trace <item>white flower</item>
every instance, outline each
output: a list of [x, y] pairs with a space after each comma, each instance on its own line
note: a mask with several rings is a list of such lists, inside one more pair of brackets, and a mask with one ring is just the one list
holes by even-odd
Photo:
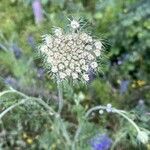
[[51, 50], [55, 52], [59, 50], [55, 47]]
[[62, 35], [62, 29], [60, 28], [56, 29], [55, 28], [54, 32], [57, 37], [61, 37]]
[[71, 61], [69, 60], [71, 60], [71, 56], [69, 54], [67, 57], [67, 60]]
[[91, 54], [89, 54], [88, 57], [89, 60], [93, 60], [94, 58], [95, 57]]
[[82, 42], [79, 38], [76, 42], [78, 45], [82, 44]]
[[63, 64], [59, 64], [58, 67], [60, 70], [64, 69], [64, 65]]
[[94, 53], [97, 57], [101, 55], [101, 54], [100, 50], [96, 49], [95, 51], [94, 49]]
[[81, 26], [80, 25], [76, 20], [72, 20], [71, 22], [71, 26], [73, 29], [77, 29]]
[[102, 47], [102, 43], [99, 41], [95, 42], [94, 44], [97, 49], [101, 49]]
[[83, 74], [83, 78], [85, 81], [89, 81], [89, 77], [88, 74]]
[[42, 45], [40, 48], [40, 51], [43, 53], [47, 53], [48, 51], [48, 47], [46, 45]]
[[64, 60], [64, 65], [67, 67], [69, 63], [70, 62], [66, 60], [65, 62]]
[[97, 62], [93, 62], [92, 61], [91, 66], [93, 69], [97, 68], [98, 65]]
[[75, 21], [77, 20], [72, 20], [70, 23], [70, 28], [75, 29], [69, 32], [65, 32], [60, 28], [55, 29], [53, 34], [47, 35], [44, 36], [44, 40], [42, 46], [40, 47], [40, 51], [42, 52], [44, 60], [44, 63], [48, 63], [48, 66], [51, 66], [50, 70], [52, 73], [52, 77], [56, 77], [57, 74], [61, 80], [70, 78], [75, 79], [79, 79], [87, 81], [89, 80], [89, 76], [88, 76], [87, 72], [89, 68], [90, 67], [96, 70], [98, 66], [97, 61], [96, 63], [97, 57], [101, 55], [101, 50], [102, 44], [99, 40], [92, 39], [92, 37], [86, 33], [81, 31], [75, 33], [75, 30], [79, 28], [80, 26], [79, 22]]
[[59, 71], [58, 70], [56, 66], [53, 66], [51, 70], [54, 74], [55, 73]]
[[57, 45], [61, 43], [61, 40], [58, 38], [56, 38], [54, 42], [55, 45]]
[[78, 62], [82, 65], [83, 64], [85, 64], [85, 60], [83, 59], [82, 59]]
[[69, 68], [73, 70], [74, 68], [74, 63], [70, 63], [69, 67], [71, 67]]
[[48, 52], [48, 57], [53, 57], [54, 55], [55, 54], [51, 51]]
[[92, 42], [92, 37], [90, 36], [87, 37], [87, 42]]
[[53, 58], [51, 57], [47, 57], [47, 61], [48, 63], [52, 63], [53, 62]]
[[78, 78], [78, 74], [76, 73], [72, 73], [72, 75], [73, 79], [77, 79]]
[[67, 75], [63, 72], [61, 72], [59, 73], [60, 79], [64, 79], [66, 76]]
[[70, 76], [71, 72], [71, 70], [70, 69], [66, 69], [65, 71], [66, 75]]
[[83, 65], [81, 68], [86, 71], [88, 71], [88, 65]]
[[90, 45], [86, 45], [85, 49], [89, 51], [92, 50], [92, 46]]
[[46, 37], [45, 35], [45, 39], [44, 37], [46, 44], [52, 43], [53, 40], [52, 39], [51, 35], [47, 35]]
[[75, 70], [76, 72], [81, 73], [81, 71], [80, 67], [76, 67]]
[[81, 33], [80, 35], [80, 39], [84, 41], [87, 40], [88, 36], [86, 33]]

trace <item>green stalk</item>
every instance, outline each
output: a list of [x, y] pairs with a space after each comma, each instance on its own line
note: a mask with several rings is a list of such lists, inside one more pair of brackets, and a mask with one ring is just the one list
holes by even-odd
[[57, 83], [58, 97], [58, 104], [59, 102], [58, 107], [58, 114], [62, 114], [61, 113], [63, 106], [63, 97], [62, 84], [58, 76], [57, 78]]

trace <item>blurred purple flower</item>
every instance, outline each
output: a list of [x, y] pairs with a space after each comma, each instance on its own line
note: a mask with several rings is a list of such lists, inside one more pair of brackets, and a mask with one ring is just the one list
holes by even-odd
[[34, 15], [35, 23], [39, 25], [43, 20], [42, 6], [40, 0], [34, 0], [32, 3], [32, 7]]
[[15, 42], [12, 46], [12, 49], [14, 54], [17, 59], [19, 59], [21, 57], [22, 51], [20, 47], [19, 49], [19, 47]]
[[31, 35], [29, 35], [27, 39], [27, 41], [32, 48], [34, 49], [36, 44], [34, 37]]
[[92, 150], [109, 150], [111, 146], [112, 142], [112, 140], [105, 134], [100, 134], [98, 135], [91, 140], [90, 142]]
[[122, 61], [120, 60], [118, 60], [117, 64], [120, 65], [122, 64]]
[[44, 77], [44, 69], [40, 68], [37, 70], [37, 76], [39, 79], [43, 79]]
[[128, 86], [130, 82], [129, 80], [122, 80], [120, 86], [120, 94], [122, 94], [126, 92], [128, 88]]
[[88, 71], [89, 78], [89, 82], [92, 82], [95, 78], [96, 80], [96, 76], [92, 68], [91, 67]]
[[14, 87], [18, 84], [17, 83], [16, 79], [10, 76], [7, 76], [4, 80], [4, 82], [10, 86]]

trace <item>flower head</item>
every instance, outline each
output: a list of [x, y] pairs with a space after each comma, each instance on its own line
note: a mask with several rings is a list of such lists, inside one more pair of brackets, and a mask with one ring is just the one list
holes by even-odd
[[[88, 34], [84, 32], [78, 31], [80, 30], [75, 31], [71, 31], [67, 33], [60, 28], [56, 28], [58, 29], [55, 29], [53, 34], [49, 34], [44, 36], [43, 43], [40, 47], [40, 51], [43, 56], [45, 64], [47, 65], [53, 77], [60, 76], [58, 77], [62, 80], [66, 79], [71, 78], [74, 80], [79, 79], [84, 81], [88, 81], [89, 79], [88, 71], [91, 69], [96, 70], [98, 66], [97, 59], [101, 54], [102, 46], [102, 45], [101, 41], [94, 39]], [[76, 20], [72, 20], [74, 21], [71, 21], [71, 28], [76, 29], [77, 29], [81, 26], [80, 25]]]
[[107, 150], [111, 147], [112, 141], [106, 134], [101, 134], [103, 135], [98, 135], [92, 139], [90, 143], [92, 150]]

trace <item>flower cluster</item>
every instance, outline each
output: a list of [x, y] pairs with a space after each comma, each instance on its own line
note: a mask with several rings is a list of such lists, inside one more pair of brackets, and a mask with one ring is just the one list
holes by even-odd
[[106, 150], [110, 149], [112, 142], [112, 140], [105, 134], [101, 134], [103, 135], [98, 135], [91, 140], [90, 142], [92, 150]]
[[101, 54], [102, 45], [101, 41], [94, 39], [89, 35], [86, 33], [75, 29], [78, 29], [80, 25], [77, 21], [73, 20], [71, 23], [72, 32], [67, 33], [65, 32], [60, 28], [58, 28], [54, 30], [54, 34], [45, 35], [43, 44], [40, 46], [40, 50], [43, 55], [44, 53], [44, 58], [47, 65], [50, 66], [50, 71], [52, 74], [52, 76], [60, 76], [58, 77], [62, 80], [69, 78], [72, 78], [73, 80], [78, 79], [85, 80], [83, 81], [88, 81], [89, 79], [88, 73], [89, 69], [91, 69], [95, 70], [98, 66], [97, 59]]

